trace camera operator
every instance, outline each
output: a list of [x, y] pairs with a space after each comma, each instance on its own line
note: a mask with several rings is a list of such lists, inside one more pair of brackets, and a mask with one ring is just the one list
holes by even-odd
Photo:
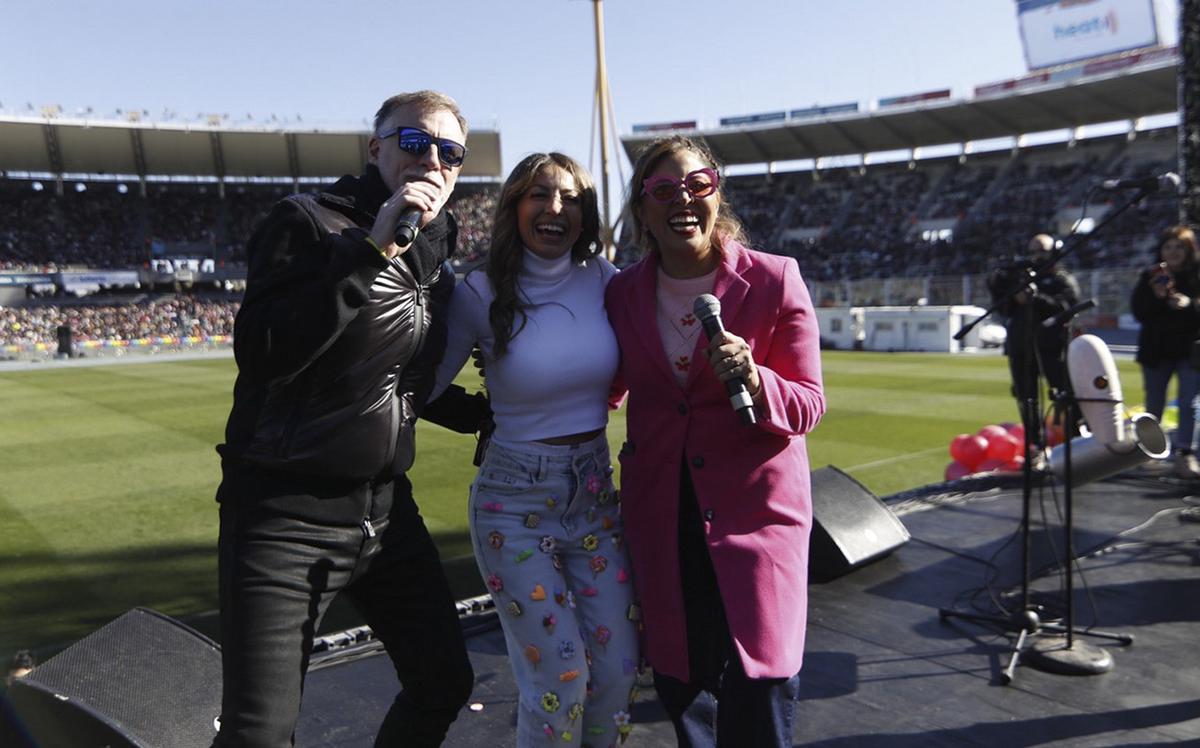
[[[1066, 367], [1063, 359], [1068, 335], [1066, 325], [1043, 326], [1043, 322], [1077, 303], [1080, 295], [1077, 282], [1071, 274], [1057, 266], [1013, 296], [1003, 300], [1029, 274], [1029, 270], [1047, 259], [1056, 246], [1056, 240], [1050, 235], [1042, 233], [1034, 236], [1027, 245], [1026, 256], [993, 272], [987, 283], [994, 300], [1003, 302], [998, 312], [1007, 318], [1005, 352], [1008, 357], [1013, 386], [1023, 426], [1038, 450], [1031, 457], [1040, 465], [1044, 463], [1045, 442], [1036, 394], [1039, 370], [1052, 389], [1061, 391], [1066, 388]], [[1068, 437], [1074, 435], [1077, 418], [1072, 417], [1063, 432]]]

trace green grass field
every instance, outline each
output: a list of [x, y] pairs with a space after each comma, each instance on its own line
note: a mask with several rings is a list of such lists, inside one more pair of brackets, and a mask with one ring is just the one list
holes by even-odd
[[[220, 471], [214, 445], [221, 439], [235, 372], [232, 358], [64, 368], [0, 374], [0, 656], [6, 661], [17, 648], [32, 648], [44, 657], [135, 606], [144, 606], [196, 622], [216, 608], [215, 548], [218, 515], [213, 497]], [[999, 356], [826, 352], [823, 363], [829, 412], [808, 441], [813, 469], [833, 463], [881, 496], [942, 480], [951, 438], [992, 423], [1016, 420], [1005, 359]], [[459, 597], [483, 592], [470, 557], [465, 507], [475, 440], [424, 423], [419, 429], [417, 466], [412, 475], [424, 516], [440, 547]], [[1141, 377], [1132, 361], [1119, 362], [1127, 402], [1141, 402]], [[624, 411], [616, 412], [608, 432], [614, 447], [624, 438]], [[464, 372], [462, 383], [477, 386], [473, 373]]]

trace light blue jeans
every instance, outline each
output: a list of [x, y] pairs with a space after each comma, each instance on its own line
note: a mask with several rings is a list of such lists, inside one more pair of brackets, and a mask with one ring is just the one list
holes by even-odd
[[618, 496], [612, 485], [608, 445], [603, 434], [581, 445], [555, 446], [534, 442], [491, 442], [471, 491], [470, 530], [478, 566], [498, 609], [512, 669], [520, 691], [517, 746], [580, 745], [602, 748], [615, 744], [629, 732], [629, 707], [637, 675], [638, 636], [631, 569], [622, 540]]
[[1195, 451], [1195, 416], [1197, 387], [1200, 377], [1187, 358], [1162, 362], [1154, 367], [1142, 365], [1146, 411], [1161, 420], [1166, 403], [1166, 396], [1170, 379], [1175, 374], [1178, 379], [1178, 426], [1172, 438], [1174, 449]]

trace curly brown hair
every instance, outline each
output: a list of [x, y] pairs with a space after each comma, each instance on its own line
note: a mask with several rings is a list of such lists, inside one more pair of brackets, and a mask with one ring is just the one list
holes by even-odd
[[[571, 249], [572, 261], [579, 263], [598, 254], [602, 248], [599, 238], [599, 213], [595, 186], [586, 169], [572, 158], [557, 152], [531, 154], [524, 158], [513, 170], [502, 187], [497, 205], [485, 272], [495, 294], [489, 309], [489, 320], [494, 339], [493, 356], [498, 359], [506, 354], [510, 342], [523, 328], [527, 320], [525, 309], [528, 305], [521, 299], [517, 286], [517, 278], [521, 270], [524, 247], [518, 227], [518, 204], [539, 174], [548, 169], [560, 169], [572, 177], [579, 195], [583, 218], [580, 236]], [[517, 323], [518, 314], [522, 319]]]
[[[657, 254], [658, 248], [656, 240], [643, 223], [640, 215], [643, 196], [643, 184], [645, 179], [663, 159], [672, 154], [682, 151], [692, 152], [703, 164], [720, 173], [722, 166], [702, 140], [680, 135], [675, 135], [653, 140], [639, 152], [627, 189], [623, 215], [631, 220], [635, 241], [644, 249]], [[746, 245], [747, 239], [741, 222], [734, 213], [731, 205], [724, 197], [723, 191], [718, 188], [717, 197], [719, 202], [714, 231], [714, 244], [719, 251], [723, 249], [722, 242], [730, 239]]]

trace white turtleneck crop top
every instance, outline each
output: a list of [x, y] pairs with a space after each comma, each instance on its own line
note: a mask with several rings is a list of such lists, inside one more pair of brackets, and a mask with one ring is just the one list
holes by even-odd
[[494, 355], [494, 338], [487, 314], [495, 295], [484, 271], [473, 271], [454, 289], [448, 319], [448, 343], [432, 397], [438, 396], [461, 370], [476, 342], [483, 351], [486, 381], [496, 426], [494, 438], [504, 441], [533, 441], [586, 432], [606, 427], [610, 388], [619, 362], [618, 346], [604, 307], [604, 290], [617, 271], [606, 259], [595, 257], [576, 265], [568, 253], [550, 261], [524, 249], [522, 269], [518, 277], [518, 294], [524, 303], [525, 323], [521, 329], [522, 314], [517, 313], [513, 327], [520, 329], [510, 341], [506, 354], [498, 361]]

